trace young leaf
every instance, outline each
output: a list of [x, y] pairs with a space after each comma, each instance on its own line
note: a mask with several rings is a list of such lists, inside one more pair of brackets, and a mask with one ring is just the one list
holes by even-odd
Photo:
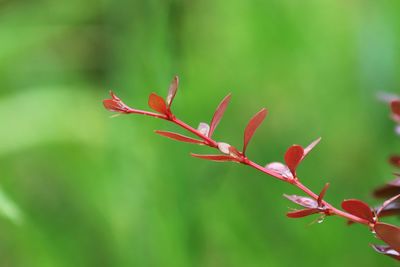
[[324, 198], [326, 192], [329, 187], [330, 184], [328, 183], [326, 183], [324, 187], [320, 193], [318, 197], [317, 203], [318, 201], [318, 206], [321, 206], [323, 198]]
[[294, 145], [290, 147], [285, 154], [284, 159], [286, 164], [290, 170], [293, 175], [293, 177], [296, 177], [296, 171], [297, 167], [303, 158], [304, 152], [303, 148], [300, 146], [298, 145]]
[[274, 162], [267, 164], [265, 167], [266, 169], [271, 170], [286, 178], [293, 178], [293, 176], [288, 167], [285, 165], [279, 162]]
[[203, 144], [205, 143], [201, 140], [194, 139], [180, 134], [166, 131], [164, 131], [157, 130], [154, 132], [162, 136], [178, 141], [189, 143], [199, 144]]
[[209, 135], [210, 127], [207, 123], [201, 122], [198, 127], [197, 129], [202, 135], [207, 136]]
[[220, 162], [231, 161], [237, 162], [238, 161], [234, 158], [230, 156], [226, 155], [207, 155], [197, 154], [191, 153], [191, 156], [198, 158], [214, 161]]
[[247, 147], [248, 144], [255, 132], [265, 118], [267, 114], [267, 110], [264, 108], [263, 108], [251, 118], [245, 129], [244, 136], [244, 143], [242, 153], [245, 154]]
[[110, 92], [111, 99], [107, 99], [103, 100], [103, 104], [106, 109], [110, 111], [122, 113], [128, 113], [133, 110], [125, 104], [111, 91]]
[[168, 93], [166, 100], [166, 103], [169, 109], [171, 107], [172, 103], [177, 91], [179, 83], [179, 77], [177, 76], [175, 76], [172, 81], [169, 88]]
[[229, 154], [228, 155], [230, 154], [230, 149], [228, 149], [232, 146], [228, 144], [223, 142], [219, 142], [218, 145], [218, 147], [219, 151], [225, 154]]
[[165, 102], [163, 98], [154, 93], [151, 93], [149, 97], [149, 99], [148, 104], [150, 108], [162, 114], [166, 114], [167, 112], [167, 107]]
[[366, 220], [370, 222], [374, 222], [375, 221], [373, 212], [372, 212], [370, 207], [365, 203], [359, 200], [355, 199], [350, 199], [348, 200], [344, 200], [341, 205], [344, 210], [349, 213], [353, 215]]
[[396, 226], [384, 223], [379, 222], [375, 224], [374, 229], [378, 237], [386, 243], [392, 248], [396, 250], [398, 252], [400, 252], [400, 228]]
[[207, 136], [211, 137], [223, 116], [224, 113], [229, 103], [231, 98], [231, 94], [228, 94], [220, 103], [217, 108], [215, 112], [211, 121], [209, 133], [209, 135]]
[[298, 210], [290, 212], [287, 213], [287, 217], [292, 218], [300, 218], [314, 214], [318, 213], [320, 211], [317, 209], [301, 209], [303, 210]]
[[321, 137], [319, 138], [314, 141], [309, 145], [305, 148], [304, 149], [304, 153], [303, 158], [306, 157], [309, 152], [321, 141]]

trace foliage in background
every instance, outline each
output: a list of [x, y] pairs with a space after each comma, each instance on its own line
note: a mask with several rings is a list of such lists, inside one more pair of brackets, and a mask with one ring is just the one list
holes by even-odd
[[[290, 222], [283, 216], [269, 217], [288, 207], [280, 198], [288, 188], [235, 165], [222, 168], [211, 163], [193, 171], [193, 159], [186, 157], [187, 148], [162, 140], [154, 141], [148, 133], [156, 126], [141, 119], [110, 120], [98, 102], [104, 97], [104, 88], [117, 89], [123, 99], [143, 99], [152, 91], [163, 87], [174, 73], [180, 73], [185, 83], [176, 111], [189, 122], [200, 121], [198, 115], [213, 109], [218, 102], [207, 97], [212, 94], [221, 97], [230, 90], [240, 101], [232, 102], [231, 110], [255, 107], [248, 113], [229, 113], [230, 124], [221, 125], [216, 137], [225, 136], [230, 143], [240, 143], [235, 129], [244, 126], [249, 115], [264, 105], [279, 116], [271, 116], [268, 126], [260, 130], [254, 141], [271, 145], [250, 147], [248, 152], [258, 161], [273, 162], [292, 143], [306, 143], [315, 136], [324, 136], [325, 143], [300, 168], [311, 188], [319, 190], [321, 180], [335, 181], [327, 198], [334, 204], [347, 197], [370, 199], [370, 189], [386, 181], [391, 170], [384, 162], [388, 153], [395, 151], [399, 141], [391, 138], [391, 123], [385, 119], [388, 110], [374, 101], [377, 90], [395, 91], [398, 85], [400, 27], [397, 1], [374, 2], [324, 1], [208, 1], [153, 0], [147, 1], [6, 1], [0, 3], [0, 118], [2, 125], [0, 148], [1, 185], [4, 192], [19, 208], [24, 217], [18, 225], [7, 219], [0, 219], [0, 266], [183, 266], [320, 266], [354, 266], [354, 259], [362, 266], [393, 264], [391, 259], [374, 254], [363, 244], [375, 242], [359, 227], [344, 228], [341, 221], [331, 220], [310, 229], [306, 218], [304, 224]], [[275, 246], [297, 247], [290, 255]], [[173, 167], [178, 160], [181, 168]]]

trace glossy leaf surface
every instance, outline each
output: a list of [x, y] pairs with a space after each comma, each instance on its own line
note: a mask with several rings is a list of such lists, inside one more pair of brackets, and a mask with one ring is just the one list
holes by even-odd
[[295, 195], [288, 195], [284, 194], [284, 197], [293, 202], [306, 208], [317, 208], [318, 206], [317, 201], [314, 200], [314, 199], [307, 197]]

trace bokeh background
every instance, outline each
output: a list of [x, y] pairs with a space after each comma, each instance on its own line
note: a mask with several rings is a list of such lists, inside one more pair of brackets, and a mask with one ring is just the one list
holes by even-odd
[[299, 193], [294, 187], [276, 181], [253, 170], [236, 164], [207, 162], [189, 157], [189, 152], [204, 152], [209, 150], [164, 139], [152, 133], [154, 129], [175, 130], [172, 125], [146, 117], [122, 116], [112, 119], [101, 103], [111, 88], [131, 106], [146, 109], [147, 95], [153, 91], [164, 96], [173, 75], [180, 74], [181, 84], [174, 108], [177, 115], [194, 126], [203, 121], [209, 121], [219, 101], [230, 91], [234, 96], [215, 137], [240, 147], [244, 128], [249, 118], [263, 106], [271, 111], [266, 121], [256, 134], [248, 150], [249, 156], [260, 164], [282, 160], [286, 148], [294, 143], [305, 145], [321, 135], [324, 140], [298, 169], [303, 182], [318, 192], [326, 182], [332, 182], [326, 199], [337, 205], [345, 198], [360, 198], [373, 205], [378, 203], [370, 194], [373, 187], [391, 179], [392, 168], [386, 163], [389, 154], [400, 150], [399, 139], [395, 137], [387, 106], [375, 98], [378, 91], [398, 92], [400, 60], [400, 1], [307, 0], [303, 1], [277, 0], [260, 1], [220, 0], [49, 1], [19, 1], [2, 0], [0, 7], [0, 266], [12, 267], [131, 266], [182, 267], [333, 266], [395, 266], [395, 262], [372, 251], [368, 244], [377, 240], [365, 228], [357, 225], [347, 227], [342, 219], [332, 217], [319, 224], [310, 225], [314, 218], [292, 220], [285, 217], [286, 210], [296, 206], [284, 199], [281, 195]]

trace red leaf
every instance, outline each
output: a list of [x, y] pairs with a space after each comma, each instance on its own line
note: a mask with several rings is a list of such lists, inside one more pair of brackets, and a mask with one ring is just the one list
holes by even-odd
[[284, 194], [284, 197], [293, 202], [306, 208], [310, 208], [313, 209], [318, 207], [317, 201], [314, 200], [314, 199], [307, 197], [300, 196], [294, 195], [288, 195]]
[[180, 134], [166, 131], [164, 131], [157, 130], [154, 132], [162, 136], [178, 141], [189, 143], [199, 144], [203, 144], [205, 143], [201, 140], [194, 139]]
[[394, 196], [398, 194], [400, 194], [400, 177], [397, 177], [397, 178], [391, 181], [385, 185], [381, 187], [374, 190], [374, 196], [380, 198], [389, 198]]
[[318, 201], [318, 206], [321, 206], [321, 204], [326, 192], [329, 187], [330, 184], [328, 183], [326, 183], [324, 187], [320, 193], [318, 197], [317, 203]]
[[400, 156], [396, 155], [397, 156], [391, 156], [389, 160], [391, 164], [395, 166], [400, 167]]
[[309, 145], [305, 148], [304, 147], [304, 152], [303, 159], [306, 155], [307, 156], [308, 153], [321, 141], [321, 137], [319, 138], [314, 141]]
[[211, 137], [219, 123], [222, 118], [225, 111], [229, 103], [231, 98], [231, 94], [228, 94], [220, 103], [217, 108], [214, 114], [210, 124], [210, 128], [208, 136]]
[[395, 100], [391, 102], [391, 107], [392, 111], [395, 115], [400, 116], [400, 100]]
[[320, 211], [317, 209], [304, 209], [302, 210], [298, 210], [290, 212], [287, 213], [287, 217], [292, 218], [300, 218], [314, 214], [318, 213]]
[[392, 248], [396, 250], [398, 252], [400, 252], [400, 228], [396, 226], [384, 223], [379, 222], [375, 224], [374, 229], [378, 237], [386, 243]]
[[298, 145], [292, 145], [287, 151], [284, 157], [286, 164], [290, 170], [294, 177], [296, 177], [296, 170], [298, 165], [301, 161], [303, 159], [304, 151], [302, 147]]
[[148, 104], [150, 108], [162, 114], [166, 114], [167, 112], [167, 107], [165, 102], [163, 98], [154, 93], [151, 93], [149, 97]]
[[230, 156], [226, 155], [204, 155], [191, 153], [191, 156], [198, 158], [214, 161], [220, 162], [229, 161], [233, 161], [237, 162], [238, 161], [234, 158]]
[[379, 245], [371, 244], [372, 248], [377, 252], [381, 254], [386, 255], [395, 259], [400, 260], [400, 253], [393, 249], [389, 246], [385, 245]]
[[265, 118], [267, 114], [267, 110], [264, 108], [262, 109], [252, 117], [247, 125], [245, 130], [244, 137], [243, 154], [245, 154], [247, 147], [248, 144], [255, 132], [257, 128], [258, 128]]
[[173, 80], [170, 85], [168, 93], [166, 100], [166, 101], [168, 108], [170, 108], [172, 104], [172, 103], [177, 91], [179, 83], [179, 77], [177, 76], [176, 75], [173, 79]]
[[372, 212], [370, 207], [365, 203], [359, 200], [355, 199], [351, 199], [347, 200], [344, 200], [341, 205], [344, 210], [353, 215], [358, 217], [370, 221], [368, 222], [373, 222], [375, 221], [373, 212]]

